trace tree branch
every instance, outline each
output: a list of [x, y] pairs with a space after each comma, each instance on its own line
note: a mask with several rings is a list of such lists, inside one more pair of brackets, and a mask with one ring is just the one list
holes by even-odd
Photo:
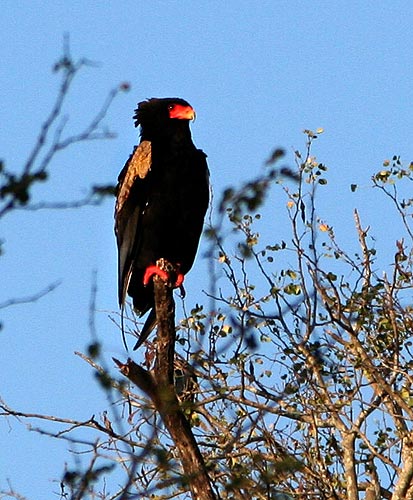
[[9, 299], [1, 303], [0, 304], [0, 309], [6, 308], [14, 305], [21, 304], [36, 302], [44, 296], [56, 289], [60, 285], [61, 281], [59, 280], [49, 285], [44, 289], [32, 295], [23, 297]]
[[[130, 359], [124, 364], [114, 359], [123, 374], [145, 393], [153, 402], [178, 450], [187, 482], [194, 500], [216, 500], [216, 496], [212, 488], [206, 465], [193, 434], [190, 425], [181, 409], [174, 387], [175, 330], [175, 306], [172, 293], [173, 285], [162, 280], [159, 276], [154, 276], [154, 283], [156, 314], [158, 323], [157, 336], [157, 348], [154, 375], [140, 366]], [[174, 267], [163, 258], [156, 262], [158, 267], [168, 272], [172, 278], [170, 282], [174, 282]]]

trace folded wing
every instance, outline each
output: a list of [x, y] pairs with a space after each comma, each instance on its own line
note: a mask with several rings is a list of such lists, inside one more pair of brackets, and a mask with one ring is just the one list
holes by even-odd
[[139, 221], [146, 204], [145, 193], [145, 184], [144, 180], [150, 171], [151, 167], [151, 141], [142, 141], [135, 149], [122, 170], [118, 179], [116, 207], [115, 208], [115, 229], [118, 247], [118, 295], [119, 303], [122, 307], [124, 303], [131, 275], [134, 256], [138, 247], [140, 238], [139, 231]]

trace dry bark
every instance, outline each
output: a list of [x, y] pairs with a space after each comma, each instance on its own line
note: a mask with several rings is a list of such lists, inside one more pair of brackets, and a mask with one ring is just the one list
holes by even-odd
[[[121, 372], [149, 397], [158, 411], [178, 450], [186, 480], [191, 491], [193, 500], [216, 500], [217, 497], [213, 490], [205, 462], [194, 437], [189, 423], [181, 409], [175, 390], [174, 381], [175, 327], [175, 306], [172, 293], [173, 285], [169, 282], [165, 282], [159, 277], [155, 275], [154, 282], [156, 312], [158, 324], [157, 335], [157, 346], [154, 375], [130, 359], [124, 364], [119, 361], [115, 360]], [[166, 260], [162, 259], [156, 263], [161, 268], [170, 272], [171, 266]]]

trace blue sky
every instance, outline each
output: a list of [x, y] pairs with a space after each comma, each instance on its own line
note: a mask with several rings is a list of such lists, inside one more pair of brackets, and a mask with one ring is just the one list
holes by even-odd
[[[188, 100], [198, 112], [192, 128], [195, 143], [207, 153], [216, 197], [225, 186], [256, 176], [273, 147], [282, 146], [288, 151], [286, 162], [292, 164], [294, 149], [304, 149], [303, 129], [325, 128], [313, 151], [329, 168], [329, 185], [320, 201], [320, 215], [332, 224], [342, 245], [354, 234], [352, 210], [357, 206], [365, 223], [371, 225], [377, 241], [392, 246], [398, 235], [384, 200], [368, 187], [371, 175], [380, 168], [383, 160], [397, 154], [407, 163], [412, 160], [411, 111], [413, 92], [413, 43], [412, 39], [413, 3], [406, 1], [379, 2], [233, 1], [124, 1], [120, 2], [5, 0], [1, 4], [0, 87], [0, 155], [9, 167], [18, 169], [30, 151], [55, 96], [59, 79], [50, 69], [61, 53], [63, 34], [69, 32], [72, 56], [99, 62], [98, 67], [85, 67], [77, 79], [65, 111], [69, 114], [68, 132], [79, 130], [97, 110], [110, 89], [124, 81], [131, 82], [131, 92], [118, 96], [104, 121], [118, 136], [114, 140], [80, 145], [56, 157], [50, 182], [36, 189], [36, 198], [53, 200], [82, 198], [91, 183], [113, 183], [138, 138], [131, 118], [137, 102], [149, 97], [179, 96]], [[33, 294], [59, 279], [62, 285], [37, 303], [2, 309], [0, 394], [13, 409], [85, 419], [104, 410], [106, 402], [88, 366], [72, 354], [89, 344], [88, 310], [93, 270], [97, 270], [97, 325], [105, 356], [126, 357], [120, 336], [107, 315], [117, 311], [116, 274], [116, 250], [113, 232], [113, 206], [109, 200], [103, 206], [79, 211], [17, 212], [4, 219], [0, 233], [6, 253], [0, 259], [1, 286], [0, 301]], [[50, 480], [60, 477], [67, 454], [65, 444], [27, 431], [23, 424], [1, 420], [0, 490], [6, 488], [8, 478], [16, 490], [30, 498], [49, 498], [59, 487]], [[202, 302], [201, 288], [206, 288], [206, 266], [201, 253], [194, 270], [187, 278], [188, 303]], [[349, 184], [357, 183], [362, 187], [352, 195]], [[276, 229], [279, 206], [274, 203], [274, 224]]]

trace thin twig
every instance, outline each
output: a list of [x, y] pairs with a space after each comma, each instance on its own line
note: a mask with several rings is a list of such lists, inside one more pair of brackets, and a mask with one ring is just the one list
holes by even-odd
[[16, 298], [9, 299], [1, 303], [0, 304], [0, 310], [11, 306], [29, 303], [33, 303], [37, 301], [57, 288], [61, 284], [61, 280], [59, 280], [49, 285], [44, 289], [34, 294], [28, 296]]

